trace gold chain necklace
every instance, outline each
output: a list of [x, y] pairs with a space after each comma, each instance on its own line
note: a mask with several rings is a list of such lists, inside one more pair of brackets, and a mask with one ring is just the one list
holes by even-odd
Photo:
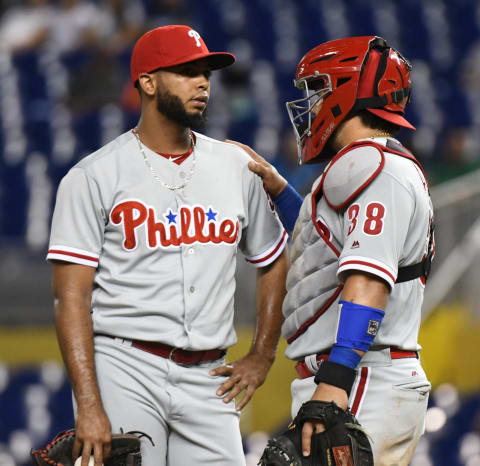
[[374, 135], [369, 137], [370, 138], [372, 139], [380, 137], [392, 137], [391, 134], [385, 132], [382, 132], [378, 133]]
[[[133, 130], [136, 139], [141, 153], [144, 161], [147, 167], [150, 171], [156, 181], [166, 188], [173, 191], [185, 188], [188, 183], [192, 177], [195, 169], [196, 162], [196, 158], [194, 142], [190, 132], [190, 145], [193, 149], [192, 160], [192, 165], [190, 171], [184, 180], [183, 184], [175, 186], [164, 182], [158, 175], [151, 164], [143, 148], [143, 146], [138, 134], [138, 129], [136, 126]], [[174, 163], [170, 158], [169, 160]]]

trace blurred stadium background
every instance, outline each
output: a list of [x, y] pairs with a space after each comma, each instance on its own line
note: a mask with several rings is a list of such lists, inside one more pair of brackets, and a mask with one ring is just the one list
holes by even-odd
[[[207, 134], [218, 139], [231, 138], [248, 143], [273, 162], [300, 192], [306, 192], [320, 167], [296, 167], [294, 143], [283, 102], [298, 96], [292, 85], [293, 72], [301, 56], [317, 43], [349, 35], [382, 35], [413, 63], [414, 95], [407, 115], [418, 131], [400, 136], [426, 166], [436, 209], [436, 257], [424, 304], [421, 334], [422, 358], [433, 385], [424, 437], [411, 463], [415, 466], [480, 466], [480, 358], [478, 348], [480, 329], [480, 260], [480, 3], [475, 0], [160, 0], [2, 0], [0, 6], [0, 466], [28, 466], [30, 448], [45, 444], [54, 434], [73, 425], [70, 388], [61, 363], [54, 332], [49, 264], [44, 263], [56, 186], [73, 163], [136, 124], [139, 101], [128, 79], [129, 56], [133, 42], [146, 30], [165, 24], [189, 24], [201, 33], [212, 50], [231, 50], [239, 59], [234, 67], [214, 74]], [[269, 379], [241, 416], [248, 465], [255, 465], [268, 437], [284, 427], [289, 418], [289, 383], [295, 376], [292, 364], [284, 359], [284, 341]], [[230, 360], [247, 351], [252, 332], [254, 275], [243, 260], [239, 260], [236, 303], [239, 343], [229, 351]]]

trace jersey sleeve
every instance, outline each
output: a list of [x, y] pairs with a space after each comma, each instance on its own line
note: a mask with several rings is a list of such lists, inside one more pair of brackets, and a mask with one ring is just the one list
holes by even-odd
[[413, 194], [405, 187], [387, 173], [382, 173], [344, 210], [344, 246], [339, 259], [339, 268], [337, 274], [340, 280], [344, 281], [345, 272], [351, 270], [358, 270], [371, 273], [383, 279], [393, 288], [397, 277], [398, 266], [409, 229], [415, 206]]
[[281, 254], [284, 249], [288, 239], [288, 235], [277, 215], [272, 202], [269, 198], [264, 188], [260, 177], [249, 172], [247, 175], [250, 179], [248, 195], [248, 221], [242, 232], [242, 237], [239, 246], [245, 257], [247, 262], [256, 267], [263, 267], [271, 263]]
[[47, 260], [57, 260], [95, 267], [98, 267], [100, 252], [102, 247], [105, 222], [105, 216], [98, 191], [95, 184], [81, 168], [73, 168], [63, 179], [59, 185], [53, 217]]

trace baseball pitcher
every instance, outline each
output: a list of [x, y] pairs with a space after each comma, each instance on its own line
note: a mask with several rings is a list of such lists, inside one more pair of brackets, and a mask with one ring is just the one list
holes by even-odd
[[[262, 185], [262, 180], [248, 169], [249, 155], [234, 145], [214, 140], [191, 129], [201, 125], [210, 95], [210, 72], [233, 64], [233, 54], [209, 51], [200, 35], [188, 26], [164, 26], [148, 32], [137, 41], [131, 57], [131, 78], [141, 97], [141, 115], [138, 125], [79, 162], [66, 175], [59, 186], [53, 219], [48, 259], [53, 265], [56, 327], [61, 350], [73, 387], [77, 430], [72, 456], [82, 456], [81, 466], [86, 466], [92, 454], [96, 466], [110, 455], [112, 432], [142, 431], [152, 440], [141, 439], [142, 464], [149, 466], [224, 465], [245, 465], [239, 426], [239, 413], [265, 379], [273, 361], [283, 319], [281, 311], [286, 271], [285, 246], [288, 237]], [[236, 253], [239, 248], [252, 266], [257, 267], [257, 327], [251, 350], [244, 358], [226, 365], [225, 350], [237, 341], [233, 325]], [[240, 392], [243, 396], [236, 407], [234, 399]]]

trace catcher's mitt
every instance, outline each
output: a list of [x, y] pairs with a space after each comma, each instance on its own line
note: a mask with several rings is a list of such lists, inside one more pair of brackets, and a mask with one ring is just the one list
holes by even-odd
[[[287, 431], [269, 441], [258, 464], [264, 466], [370, 466], [374, 465], [372, 450], [367, 435], [352, 413], [341, 409], [334, 403], [311, 400], [303, 404]], [[302, 456], [302, 427], [306, 421], [320, 421], [325, 427], [325, 431], [321, 433], [313, 433], [311, 440], [310, 456], [306, 457]]]
[[[75, 430], [71, 429], [64, 432], [59, 433], [45, 448], [32, 451], [31, 454], [35, 464], [42, 466], [74, 466], [74, 462], [72, 458], [74, 441], [75, 441]], [[127, 432], [129, 433], [112, 434], [111, 449], [111, 454], [103, 460], [105, 466], [141, 466], [140, 442], [140, 438], [147, 435], [139, 432]]]

